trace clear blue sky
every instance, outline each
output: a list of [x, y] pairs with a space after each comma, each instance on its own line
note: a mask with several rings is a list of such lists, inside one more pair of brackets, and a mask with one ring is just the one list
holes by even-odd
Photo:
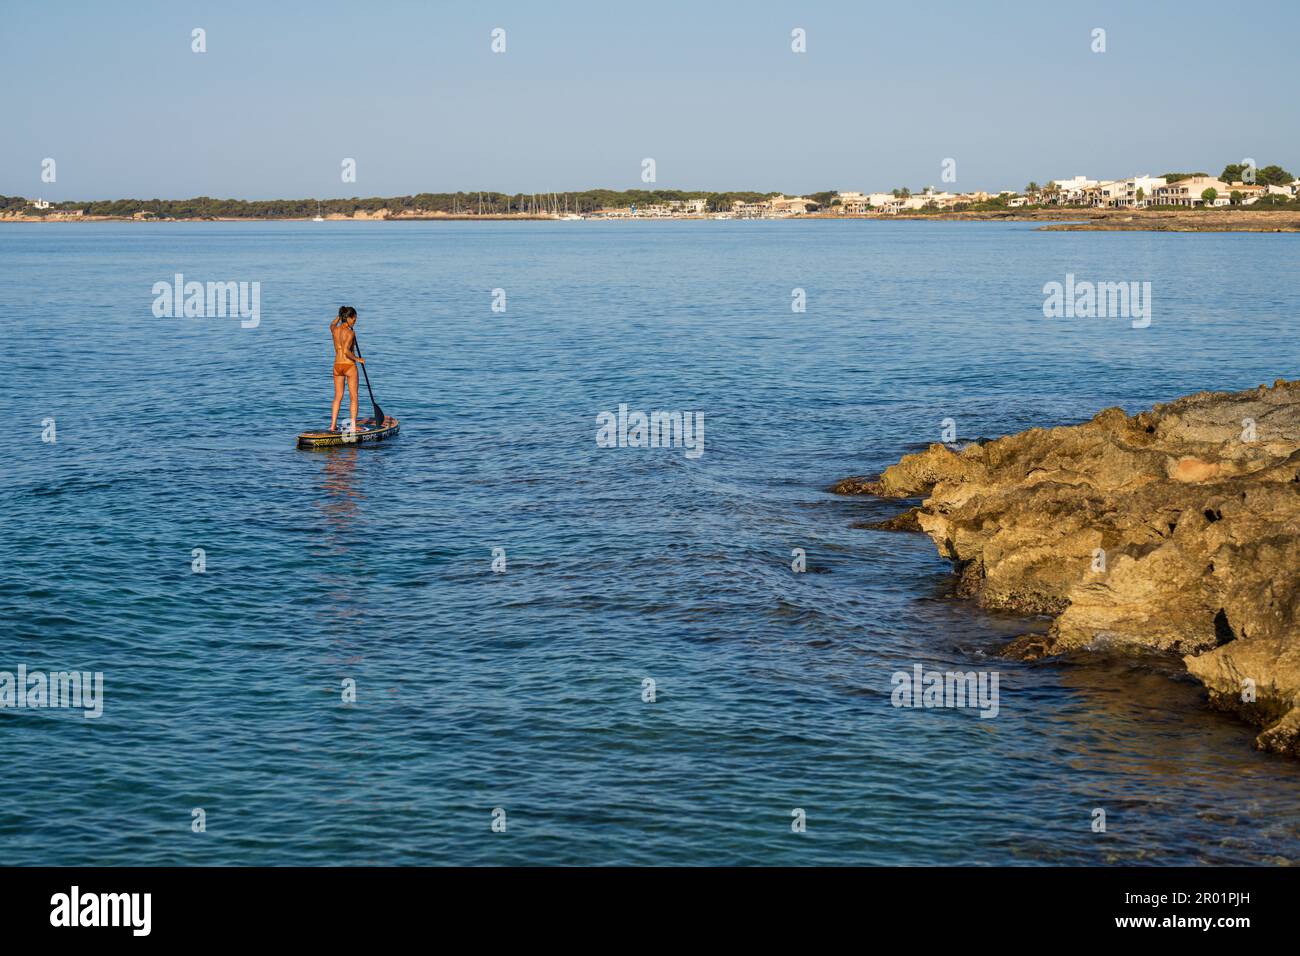
[[[939, 186], [942, 159], [957, 159], [957, 189], [1020, 188], [1031, 179], [1205, 170], [1215, 175], [1231, 160], [1300, 167], [1298, 3], [1265, 0], [1240, 9], [1220, 2], [1085, 3], [1009, 2], [651, 2], [251, 2], [22, 3], [6, 0], [0, 32], [0, 193], [53, 199], [353, 196], [484, 189], [507, 192], [640, 187], [641, 158], [656, 159], [659, 188], [809, 191]], [[790, 31], [806, 29], [808, 53], [790, 52]], [[57, 184], [39, 181], [44, 157], [57, 160]], [[206, 28], [208, 53], [190, 52], [194, 27]], [[356, 184], [339, 181], [345, 156], [358, 161]], [[507, 30], [507, 52], [491, 53], [490, 31]], [[1106, 29], [1107, 52], [1090, 51], [1094, 27]]]

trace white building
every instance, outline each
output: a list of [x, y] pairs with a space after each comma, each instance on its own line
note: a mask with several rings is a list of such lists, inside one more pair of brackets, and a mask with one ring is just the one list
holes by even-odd
[[860, 215], [871, 211], [873, 205], [868, 196], [860, 192], [839, 192], [837, 196], [838, 202], [835, 207], [840, 215]]
[[1201, 206], [1205, 205], [1202, 195], [1205, 190], [1212, 188], [1216, 190], [1217, 198], [1212, 205], [1226, 205], [1229, 201], [1230, 185], [1215, 178], [1207, 176], [1195, 176], [1179, 180], [1156, 188], [1155, 195], [1155, 203], [1159, 205], [1192, 206]]
[[1104, 208], [1116, 206], [1118, 199], [1124, 195], [1124, 181], [1101, 181], [1083, 190], [1083, 202], [1088, 205]]
[[[1142, 208], [1152, 204], [1156, 190], [1168, 184], [1164, 177], [1152, 177], [1148, 174], [1129, 178], [1124, 181], [1125, 191], [1118, 206]], [[1138, 196], [1139, 190], [1142, 195]]]
[[920, 193], [912, 195], [903, 199], [900, 207], [905, 210], [919, 210], [932, 207], [940, 209], [950, 207], [961, 197], [947, 192], [936, 192], [932, 187], [928, 187]]
[[1054, 193], [1050, 201], [1057, 203], [1076, 204], [1084, 202], [1086, 190], [1097, 186], [1098, 182], [1081, 175], [1066, 179], [1050, 180], [1049, 187], [1054, 187]]

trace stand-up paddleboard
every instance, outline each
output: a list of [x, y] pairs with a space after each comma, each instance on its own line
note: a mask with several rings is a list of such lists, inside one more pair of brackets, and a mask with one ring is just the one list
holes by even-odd
[[399, 422], [391, 416], [386, 416], [380, 426], [376, 427], [374, 418], [362, 419], [356, 423], [356, 428], [352, 430], [326, 431], [310, 431], [299, 434], [297, 442], [299, 448], [318, 448], [335, 447], [382, 440], [399, 433]]

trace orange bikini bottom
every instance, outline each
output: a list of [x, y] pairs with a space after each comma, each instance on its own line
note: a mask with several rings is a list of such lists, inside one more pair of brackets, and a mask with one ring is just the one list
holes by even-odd
[[336, 362], [334, 365], [334, 374], [337, 376], [347, 376], [350, 372], [354, 372], [356, 368], [355, 363], [345, 362]]

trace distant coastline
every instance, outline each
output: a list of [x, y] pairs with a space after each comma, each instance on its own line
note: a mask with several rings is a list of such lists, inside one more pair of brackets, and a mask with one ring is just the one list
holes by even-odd
[[[1300, 209], [1242, 208], [1184, 209], [1103, 209], [1083, 207], [1050, 207], [969, 211], [943, 210], [906, 213], [868, 213], [848, 214], [814, 213], [782, 218], [786, 221], [979, 222], [1037, 222], [1041, 231], [1264, 232], [1269, 233], [1300, 233]], [[0, 223], [66, 223], [113, 222], [162, 223], [199, 222], [311, 222], [312, 216], [236, 216], [142, 217], [115, 215], [43, 216], [0, 214]], [[388, 215], [324, 215], [325, 222], [463, 222], [562, 221], [564, 217], [545, 214], [402, 214]], [[581, 217], [584, 221], [635, 222], [661, 222], [667, 219], [694, 221], [717, 220], [707, 216], [647, 217]]]
[[600, 188], [557, 193], [454, 192], [359, 198], [246, 200], [209, 198], [61, 201], [0, 195], [0, 221], [39, 222], [62, 221], [420, 221], [746, 219], [909, 219], [1039, 221], [1050, 229], [1300, 232], [1300, 180], [1282, 166], [1228, 163], [1217, 178], [1202, 172], [1174, 172], [1101, 181], [1083, 176], [1029, 183], [1021, 190], [951, 192], [930, 186], [915, 192], [905, 186], [886, 192], [828, 190], [790, 197], [781, 192]]
[[1157, 232], [1300, 232], [1300, 180], [1279, 165], [1257, 166], [1229, 163], [1217, 177], [1191, 172], [1109, 179], [1069, 178], [1030, 183], [1021, 191], [951, 193], [928, 186], [916, 193], [904, 187], [884, 193], [830, 190], [798, 196], [750, 191], [588, 189], [575, 193], [434, 193], [342, 199], [215, 199], [206, 195], [188, 199], [117, 199], [65, 202], [0, 195], [0, 221], [36, 222], [99, 221], [237, 222], [264, 221], [425, 221], [857, 219], [1043, 222], [1043, 230], [1153, 230]]
[[877, 219], [967, 221], [1003, 221], [1040, 222], [1040, 231], [1147, 231], [1170, 232], [1300, 232], [1300, 209], [1279, 209], [1248, 207], [1222, 207], [1209, 209], [1194, 208], [1174, 209], [1127, 209], [1065, 208], [1016, 210], [1005, 213], [989, 212], [943, 212], [928, 214], [865, 217]]

